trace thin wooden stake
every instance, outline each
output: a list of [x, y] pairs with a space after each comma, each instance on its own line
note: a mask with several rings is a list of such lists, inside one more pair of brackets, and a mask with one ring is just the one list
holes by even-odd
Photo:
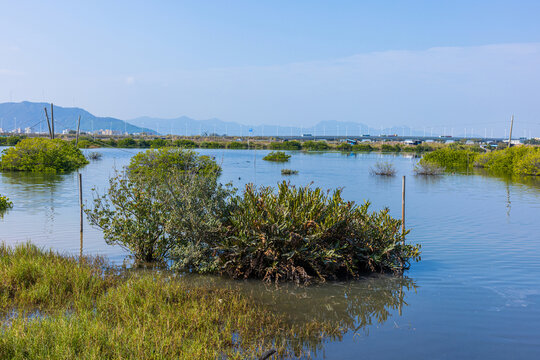
[[50, 123], [48, 114], [47, 109], [48, 108], [44, 107], [45, 114], [46, 116], [50, 139], [52, 139], [52, 134], [51, 125]]
[[509, 137], [508, 143], [508, 147], [511, 147], [512, 132], [513, 128], [514, 116], [513, 114], [511, 117], [511, 123]]
[[81, 117], [79, 114], [77, 127], [76, 138], [76, 146], [78, 145], [79, 133], [80, 127], [80, 123]]
[[[407, 177], [403, 176], [402, 181], [402, 233], [404, 236], [405, 232], [405, 192], [406, 178]], [[403, 245], [405, 242], [404, 237], [403, 239]]]
[[80, 229], [81, 235], [83, 232], [83, 206], [82, 187], [82, 175], [80, 172], [78, 175], [79, 192], [80, 212]]
[[51, 119], [52, 135], [52, 139], [56, 138], [55, 137], [55, 134], [54, 119], [53, 107], [53, 103], [51, 103]]

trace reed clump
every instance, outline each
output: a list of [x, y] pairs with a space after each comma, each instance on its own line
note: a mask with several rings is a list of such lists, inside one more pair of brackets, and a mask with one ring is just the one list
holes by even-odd
[[91, 160], [95, 161], [103, 159], [102, 158], [102, 154], [98, 152], [94, 151], [95, 152], [90, 152], [87, 156], [88, 159]]
[[444, 168], [432, 163], [424, 162], [420, 162], [415, 165], [413, 170], [416, 175], [432, 176], [441, 175], [443, 174], [445, 170]]
[[396, 172], [396, 170], [393, 164], [389, 162], [377, 162], [370, 170], [370, 171], [372, 175], [385, 176], [395, 176]]
[[282, 151], [272, 151], [264, 157], [263, 156], [263, 160], [267, 161], [280, 162], [288, 162], [291, 156]]

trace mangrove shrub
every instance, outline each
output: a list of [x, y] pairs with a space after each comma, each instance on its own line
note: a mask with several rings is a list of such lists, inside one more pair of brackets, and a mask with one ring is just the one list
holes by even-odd
[[4, 150], [0, 159], [0, 169], [6, 171], [53, 172], [51, 173], [71, 171], [88, 164], [87, 160], [79, 149], [69, 142], [59, 139], [35, 138], [28, 138], [19, 142], [13, 147]]
[[290, 160], [291, 155], [288, 155], [281, 151], [272, 151], [264, 157], [263, 156], [263, 160], [269, 161], [280, 162], [286, 162]]

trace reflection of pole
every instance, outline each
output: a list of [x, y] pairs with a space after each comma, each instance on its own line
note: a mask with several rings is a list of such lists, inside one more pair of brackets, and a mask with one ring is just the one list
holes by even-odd
[[[406, 234], [405, 233], [405, 190], [406, 178], [407, 177], [403, 176], [402, 181], [402, 235]], [[403, 246], [405, 241], [405, 240], [403, 237]]]
[[81, 236], [82, 238], [83, 228], [83, 207], [82, 188], [82, 174], [80, 173], [79, 172], [78, 177], [79, 192], [80, 212], [80, 228]]

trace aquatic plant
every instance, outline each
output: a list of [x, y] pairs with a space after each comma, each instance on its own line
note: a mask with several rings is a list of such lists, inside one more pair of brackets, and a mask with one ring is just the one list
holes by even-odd
[[291, 155], [288, 155], [281, 151], [272, 151], [264, 157], [263, 156], [263, 160], [269, 161], [280, 162], [286, 162], [290, 160]]
[[439, 175], [443, 174], [445, 170], [444, 168], [437, 165], [437, 164], [425, 162], [420, 162], [416, 164], [415, 165], [413, 170], [416, 175], [424, 175], [428, 176]]
[[20, 141], [14, 146], [3, 151], [0, 160], [0, 169], [4, 171], [19, 171], [42, 172], [65, 172], [74, 170], [88, 164], [88, 162], [81, 151], [69, 142], [59, 139], [35, 138], [30, 138]]
[[282, 169], [281, 172], [282, 175], [294, 175], [298, 174], [298, 170], [286, 169]]
[[377, 162], [370, 170], [371, 174], [375, 175], [386, 176], [393, 176], [396, 174], [396, 170], [393, 164], [389, 162]]
[[102, 158], [102, 154], [98, 152], [93, 151], [88, 154], [87, 157], [90, 160], [100, 160]]
[[9, 198], [3, 195], [0, 195], [0, 212], [2, 212], [8, 209], [13, 207], [13, 203], [9, 200]]

